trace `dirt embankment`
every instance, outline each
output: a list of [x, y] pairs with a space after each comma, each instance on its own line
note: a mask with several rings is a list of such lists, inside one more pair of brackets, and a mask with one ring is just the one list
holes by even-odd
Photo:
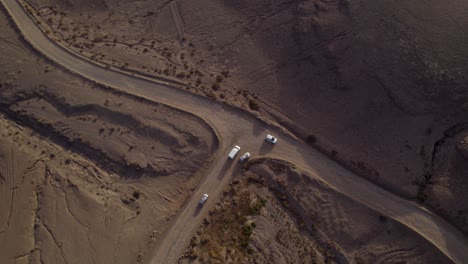
[[0, 66], [0, 190], [3, 198], [0, 204], [0, 240], [2, 245], [0, 262], [57, 263], [129, 263], [142, 262], [153, 250], [162, 232], [199, 182], [210, 163], [213, 153], [217, 147], [217, 139], [210, 127], [194, 116], [164, 105], [140, 100], [110, 91], [68, 73], [41, 58], [25, 45], [11, 26], [5, 15], [1, 11]]
[[[3, 69], [5, 76], [1, 81], [0, 102], [3, 110], [23, 122], [35, 127], [51, 138], [88, 156], [108, 169], [130, 177], [138, 176], [145, 173], [149, 173], [154, 176], [161, 176], [179, 173], [186, 176], [206, 162], [217, 146], [217, 140], [210, 127], [191, 115], [164, 105], [146, 101], [110, 91], [92, 83], [71, 75], [37, 57], [20, 42], [16, 36], [10, 42], [3, 42], [2, 54], [4, 59]], [[7, 32], [14, 37], [14, 31]], [[21, 57], [21, 63], [14, 63]]]
[[186, 253], [181, 259], [181, 263], [369, 263], [392, 263], [396, 262], [425, 263], [452, 263], [430, 244], [398, 223], [384, 217], [358, 204], [338, 193], [322, 182], [315, 180], [302, 171], [281, 162], [271, 161], [255, 161], [248, 165], [242, 175], [235, 179], [224, 191], [221, 199], [207, 217], [192, 241]]
[[88, 6], [87, 1], [40, 0], [31, 2], [31, 13], [36, 15], [47, 33], [79, 53], [112, 66], [174, 80], [187, 85], [189, 90], [264, 114], [293, 131], [317, 147], [323, 148], [333, 157], [342, 161], [359, 174], [400, 195], [423, 202], [435, 208], [467, 232], [466, 222], [467, 214], [466, 209], [445, 202], [451, 195], [456, 200], [466, 200], [466, 194], [460, 187], [468, 183], [461, 177], [449, 186], [443, 181], [435, 180], [446, 175], [432, 165], [438, 142], [450, 128], [460, 123], [466, 123], [468, 74], [464, 66], [468, 60], [468, 40], [464, 34], [466, 2], [450, 1], [442, 4], [438, 1], [432, 0], [423, 5], [409, 1], [398, 2], [354, 1], [340, 0], [328, 1], [312, 0], [299, 2], [266, 0], [250, 2], [207, 0], [177, 2], [177, 27], [174, 22], [173, 13], [174, 5], [167, 5], [157, 0], [141, 2], [115, 1], [100, 1]]
[[[21, 262], [28, 263], [104, 263], [108, 262], [123, 263], [135, 262], [142, 255], [151, 250], [160, 232], [176, 209], [178, 205], [161, 207], [161, 193], [171, 197], [166, 191], [157, 192], [151, 187], [155, 184], [165, 185], [164, 181], [145, 179], [129, 182], [116, 175], [105, 172], [91, 162], [64, 149], [39, 138], [36, 133], [12, 123], [2, 116], [0, 120], [2, 131], [0, 143], [0, 188], [4, 197], [0, 204], [2, 212], [0, 240], [3, 245], [0, 258], [3, 263]], [[172, 204], [178, 203], [177, 199], [173, 199]]]

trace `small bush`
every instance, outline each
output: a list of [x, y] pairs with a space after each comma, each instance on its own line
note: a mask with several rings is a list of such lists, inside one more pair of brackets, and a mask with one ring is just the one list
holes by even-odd
[[249, 100], [249, 107], [251, 110], [258, 111], [260, 107], [257, 101], [253, 99]]
[[215, 100], [216, 98], [216, 94], [211, 91], [208, 91], [206, 94], [208, 98]]
[[216, 78], [216, 81], [219, 83], [223, 81], [224, 77], [220, 75], [219, 74]]
[[180, 72], [176, 74], [176, 76], [177, 78], [182, 79], [186, 77], [186, 74], [184, 72]]
[[[258, 214], [262, 208], [266, 206], [266, 204], [267, 200], [262, 197], [258, 196], [258, 200], [253, 207], [251, 207], [249, 211], [251, 215], [252, 214]], [[255, 227], [254, 225], [253, 227]]]
[[253, 227], [250, 225], [244, 225], [243, 228], [243, 234], [249, 237], [252, 235], [253, 231]]
[[218, 91], [220, 88], [220, 84], [217, 82], [212, 85], [212, 89], [215, 91]]
[[247, 248], [249, 245], [248, 241], [243, 241], [242, 240], [241, 245], [243, 248]]

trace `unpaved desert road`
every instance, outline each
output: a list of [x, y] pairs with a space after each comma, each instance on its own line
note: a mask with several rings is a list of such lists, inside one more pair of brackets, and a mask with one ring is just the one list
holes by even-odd
[[[314, 177], [320, 178], [338, 191], [374, 210], [403, 224], [429, 241], [455, 263], [468, 263], [468, 241], [459, 231], [439, 217], [415, 203], [401, 198], [375, 185], [343, 168], [317, 151], [246, 113], [235, 108], [167, 86], [133, 76], [105, 69], [78, 57], [60, 47], [44, 35], [28, 15], [15, 0], [0, 0], [3, 4], [24, 36], [36, 49], [67, 69], [84, 77], [125, 92], [173, 106], [194, 114], [204, 119], [210, 124], [220, 137], [220, 146], [217, 152], [217, 157], [208, 173], [190, 199], [174, 218], [171, 228], [163, 235], [160, 245], [155, 251], [152, 263], [176, 263], [203, 218], [215, 203], [222, 189], [240, 169], [236, 162], [227, 161], [227, 153], [234, 144], [241, 145], [241, 154], [245, 151], [251, 152], [253, 156], [267, 155], [290, 161], [308, 171]], [[264, 136], [268, 131], [278, 136], [279, 142], [274, 146], [264, 141]], [[197, 202], [203, 193], [208, 193], [210, 197], [204, 208], [197, 209]]]

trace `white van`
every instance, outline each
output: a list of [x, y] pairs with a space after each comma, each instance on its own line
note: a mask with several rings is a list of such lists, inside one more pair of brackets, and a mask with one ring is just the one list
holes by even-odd
[[228, 155], [228, 156], [230, 159], [234, 159], [237, 154], [240, 150], [240, 147], [236, 145], [230, 152]]

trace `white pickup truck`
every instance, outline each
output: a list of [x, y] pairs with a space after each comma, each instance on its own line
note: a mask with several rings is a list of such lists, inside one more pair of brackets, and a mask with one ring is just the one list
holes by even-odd
[[230, 159], [234, 159], [237, 154], [240, 150], [240, 147], [236, 145], [230, 152], [228, 155], [228, 156]]

